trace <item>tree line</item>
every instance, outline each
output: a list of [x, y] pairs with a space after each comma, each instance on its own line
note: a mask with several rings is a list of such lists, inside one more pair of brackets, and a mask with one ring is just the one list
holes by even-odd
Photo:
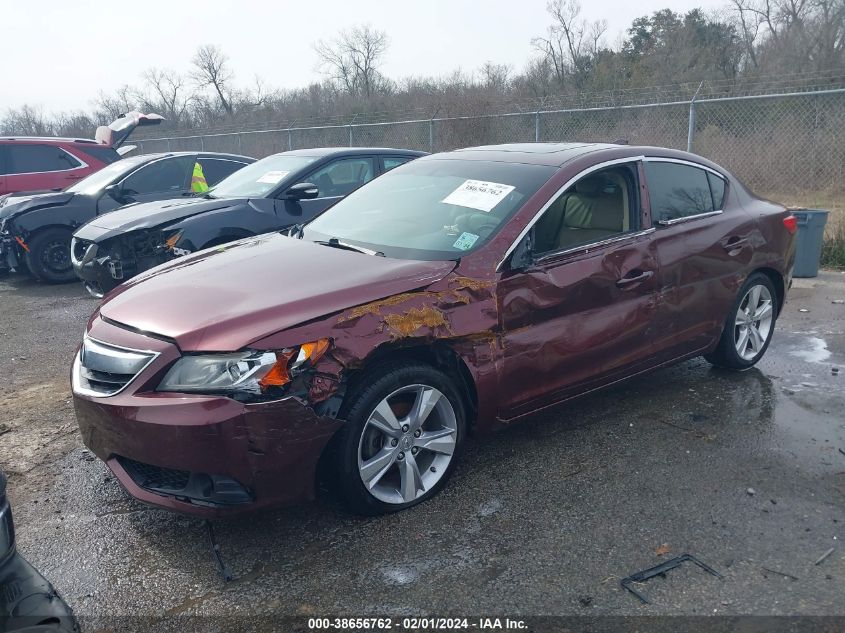
[[298, 89], [275, 89], [257, 77], [249, 86], [237, 81], [228, 57], [220, 47], [210, 44], [199, 47], [192, 59], [188, 73], [159, 67], [145, 70], [138, 83], [96, 96], [91, 109], [48, 114], [32, 104], [8, 110], [0, 121], [0, 134], [89, 136], [96, 125], [108, 123], [124, 112], [137, 109], [163, 115], [170, 130], [186, 130], [228, 126], [260, 126], [265, 123], [343, 119], [380, 113], [418, 111], [430, 116], [484, 111], [504, 99], [542, 101], [554, 95], [592, 93], [707, 81], [733, 87], [751, 86], [767, 77], [818, 77], [845, 72], [845, 0], [732, 0], [718, 11], [695, 9], [682, 13], [666, 8], [634, 20], [624, 33], [611, 42], [606, 20], [584, 20], [578, 0], [548, 0], [549, 25], [532, 40], [534, 54], [521, 69], [489, 61], [473, 73], [458, 70], [445, 77], [389, 78], [381, 72], [391, 48], [388, 33], [365, 24], [341, 32], [334, 38], [313, 43], [319, 60], [320, 80]]

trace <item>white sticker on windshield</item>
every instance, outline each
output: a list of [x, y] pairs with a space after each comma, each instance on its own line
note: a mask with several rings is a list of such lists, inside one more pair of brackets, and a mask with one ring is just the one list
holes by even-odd
[[463, 232], [453, 245], [453, 247], [464, 251], [469, 250], [475, 243], [479, 238], [479, 236], [468, 232]]
[[444, 203], [462, 206], [488, 212], [490, 211], [516, 187], [498, 183], [473, 180], [467, 180], [442, 201]]
[[268, 171], [255, 182], [262, 183], [271, 184], [275, 184], [279, 182], [286, 176], [291, 172], [288, 171]]

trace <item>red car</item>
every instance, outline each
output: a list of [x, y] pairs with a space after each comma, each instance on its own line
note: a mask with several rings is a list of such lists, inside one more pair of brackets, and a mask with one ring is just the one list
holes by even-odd
[[288, 236], [269, 234], [194, 254], [144, 273], [110, 294], [92, 317], [71, 373], [75, 410], [85, 444], [109, 466], [130, 493], [149, 504], [205, 516], [298, 501], [313, 495], [318, 462], [334, 468], [345, 499], [355, 511], [372, 514], [407, 508], [436, 494], [453, 470], [469, 430], [482, 433], [568, 399], [666, 365], [702, 355], [714, 364], [738, 370], [753, 366], [765, 353], [791, 281], [796, 220], [785, 207], [757, 198], [725, 170], [700, 156], [663, 148], [586, 144], [525, 144], [475, 148], [418, 158], [367, 184]]
[[58, 190], [68, 187], [90, 174], [119, 159], [122, 154], [118, 149], [136, 127], [159, 124], [163, 119], [158, 115], [132, 112], [122, 116], [108, 126], [101, 126], [96, 131], [94, 140], [47, 137], [0, 137], [0, 195], [25, 191]]

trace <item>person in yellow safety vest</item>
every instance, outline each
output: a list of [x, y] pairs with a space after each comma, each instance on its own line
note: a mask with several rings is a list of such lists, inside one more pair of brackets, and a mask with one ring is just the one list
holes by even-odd
[[191, 190], [195, 193], [203, 193], [208, 192], [209, 188], [204, 176], [202, 168], [199, 162], [195, 162], [195, 163], [191, 180]]

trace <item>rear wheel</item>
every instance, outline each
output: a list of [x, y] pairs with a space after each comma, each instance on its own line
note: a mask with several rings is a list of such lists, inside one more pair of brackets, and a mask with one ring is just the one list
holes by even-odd
[[72, 267], [70, 246], [72, 235], [69, 230], [58, 228], [51, 228], [36, 233], [34, 237], [29, 240], [26, 258], [26, 264], [32, 274], [41, 281], [49, 283], [64, 283], [77, 280]]
[[459, 455], [465, 432], [465, 416], [462, 400], [448, 376], [430, 366], [414, 363], [388, 365], [361, 380], [361, 387], [351, 395], [344, 428], [339, 443], [339, 483], [344, 502], [355, 512], [372, 515], [397, 511], [417, 504], [435, 495], [445, 484], [452, 472]]
[[773, 333], [777, 314], [776, 291], [770, 279], [762, 273], [756, 273], [751, 275], [740, 290], [737, 297], [730, 310], [719, 344], [712, 353], [705, 355], [706, 359], [715, 365], [731, 369], [740, 370], [749, 368], [760, 360], [769, 346]]

